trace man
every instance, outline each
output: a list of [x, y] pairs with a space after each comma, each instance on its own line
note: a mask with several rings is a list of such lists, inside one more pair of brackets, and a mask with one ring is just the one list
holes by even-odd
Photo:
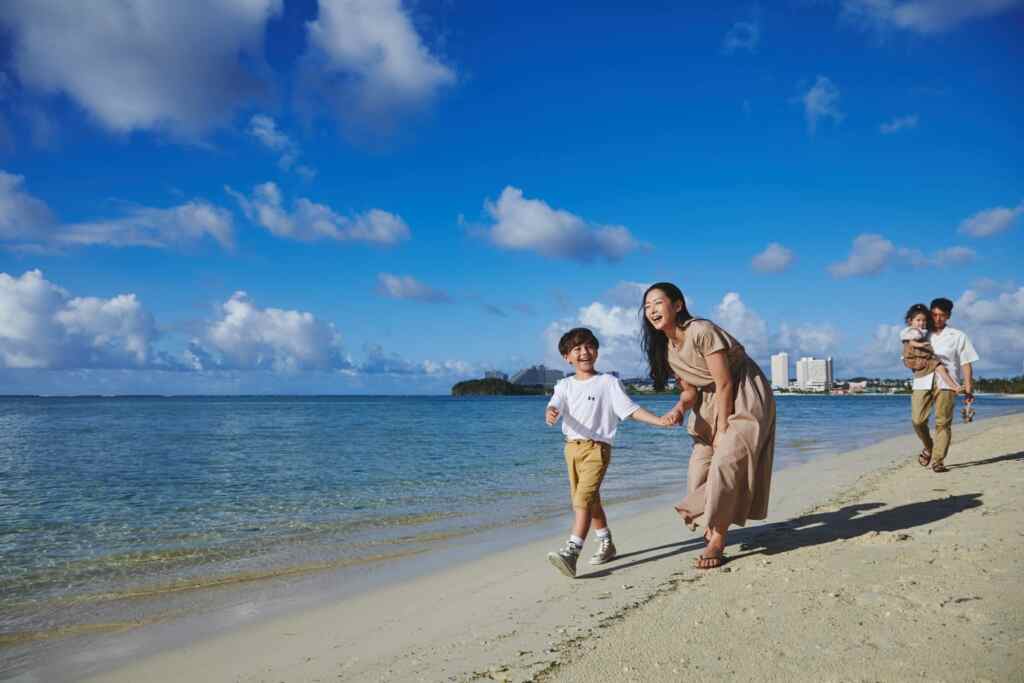
[[[912, 390], [912, 420], [914, 428], [924, 447], [918, 458], [919, 463], [926, 467], [930, 464], [934, 472], [948, 472], [944, 464], [950, 442], [956, 392], [937, 372], [913, 379]], [[961, 381], [965, 395], [965, 402], [969, 405], [974, 402], [972, 364], [980, 358], [966, 334], [947, 325], [953, 309], [953, 302], [946, 298], [937, 298], [930, 303], [930, 310], [933, 327], [929, 340], [936, 356], [955, 380]], [[929, 419], [933, 406], [935, 410], [935, 433], [934, 442], [929, 430]]]

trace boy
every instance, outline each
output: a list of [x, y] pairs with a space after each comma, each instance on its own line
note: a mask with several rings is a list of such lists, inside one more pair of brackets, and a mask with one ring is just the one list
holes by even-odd
[[575, 374], [562, 379], [556, 384], [545, 414], [547, 425], [553, 425], [562, 416], [562, 431], [566, 437], [565, 454], [575, 520], [569, 540], [559, 551], [548, 554], [548, 561], [566, 576], [575, 577], [577, 561], [589, 528], [593, 524], [600, 545], [590, 560], [591, 565], [600, 565], [615, 558], [616, 552], [599, 495], [599, 488], [610, 461], [612, 441], [620, 421], [630, 417], [655, 426], [670, 426], [665, 421], [639, 406], [629, 398], [617, 377], [595, 371], [599, 344], [594, 334], [588, 328], [573, 328], [563, 335], [558, 344], [559, 351], [575, 370]]

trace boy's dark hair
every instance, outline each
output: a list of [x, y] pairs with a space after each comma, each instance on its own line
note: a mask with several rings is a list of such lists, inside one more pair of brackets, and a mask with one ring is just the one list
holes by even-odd
[[937, 308], [944, 312], [947, 316], [951, 316], [953, 308], [953, 302], [947, 298], [943, 298], [939, 298], [933, 299], [930, 305], [930, 309], [935, 309]]
[[905, 322], [909, 325], [913, 317], [914, 317], [918, 314], [924, 314], [926, 321], [926, 327], [929, 331], [933, 331], [933, 322], [930, 315], [930, 309], [926, 307], [923, 303], [916, 303], [911, 306], [908, 309], [905, 316]]
[[561, 337], [558, 344], [558, 350], [562, 356], [566, 356], [575, 347], [579, 345], [588, 343], [592, 344], [595, 349], [599, 348], [599, 341], [590, 329], [582, 327], [578, 327], [570, 330]]

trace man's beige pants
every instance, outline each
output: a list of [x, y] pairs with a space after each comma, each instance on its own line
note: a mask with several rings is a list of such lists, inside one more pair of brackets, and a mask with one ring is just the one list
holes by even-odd
[[[934, 387], [928, 390], [913, 390], [912, 395], [912, 421], [914, 429], [924, 446], [932, 455], [932, 464], [942, 464], [947, 454], [951, 438], [951, 428], [955, 405], [956, 394], [953, 390], [940, 389]], [[929, 418], [933, 405], [935, 410], [935, 433], [934, 440], [929, 431]]]

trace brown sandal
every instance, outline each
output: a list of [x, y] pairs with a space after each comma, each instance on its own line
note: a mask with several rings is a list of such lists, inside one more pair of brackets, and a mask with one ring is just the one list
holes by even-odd
[[931, 462], [932, 454], [926, 450], [922, 450], [917, 457], [918, 463], [923, 467], [928, 467]]
[[933, 472], [938, 473], [944, 473], [950, 471], [943, 463], [939, 462], [934, 464], [931, 468]]
[[694, 568], [700, 570], [706, 570], [718, 568], [724, 565], [729, 560], [723, 555], [707, 557], [702, 554], [695, 560]]

